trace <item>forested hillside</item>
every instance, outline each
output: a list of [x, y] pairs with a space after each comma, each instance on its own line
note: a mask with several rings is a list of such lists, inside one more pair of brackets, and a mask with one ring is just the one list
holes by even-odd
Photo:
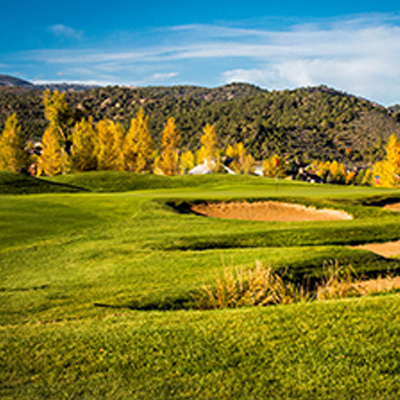
[[[72, 124], [83, 116], [93, 116], [95, 122], [105, 118], [121, 122], [126, 129], [141, 106], [149, 117], [150, 128], [156, 142], [160, 143], [162, 129], [170, 116], [175, 118], [177, 127], [181, 131], [183, 149], [197, 150], [205, 123], [215, 124], [220, 146], [224, 147], [235, 142], [243, 142], [251, 154], [257, 159], [262, 159], [275, 153], [286, 156], [308, 159], [328, 159], [357, 164], [368, 164], [383, 158], [385, 145], [390, 134], [400, 135], [400, 115], [398, 107], [386, 108], [356, 97], [323, 86], [270, 92], [248, 84], [232, 84], [212, 89], [190, 86], [133, 88], [123, 87], [101, 87], [80, 91], [70, 91], [66, 93], [67, 101], [73, 111], [70, 117]], [[4, 125], [7, 116], [15, 111], [23, 129], [30, 139], [40, 139], [46, 126], [42, 90], [19, 87], [0, 87], [0, 130]]]

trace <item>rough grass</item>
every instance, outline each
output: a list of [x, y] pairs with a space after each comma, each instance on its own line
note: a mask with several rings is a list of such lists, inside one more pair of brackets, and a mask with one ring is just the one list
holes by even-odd
[[[400, 302], [397, 295], [266, 308], [199, 312], [190, 309], [191, 292], [202, 284], [209, 284], [225, 265], [249, 267], [257, 260], [278, 270], [287, 269], [292, 279], [299, 283], [304, 277], [320, 279], [324, 260], [337, 260], [342, 264], [352, 264], [358, 273], [374, 277], [398, 267], [398, 260], [391, 260], [366, 252], [342, 247], [360, 234], [365, 241], [387, 240], [399, 234], [399, 214], [363, 205], [362, 201], [375, 195], [393, 197], [397, 192], [371, 189], [308, 185], [284, 182], [277, 190], [272, 180], [232, 180], [226, 176], [188, 181], [193, 186], [139, 190], [123, 193], [60, 193], [23, 196], [0, 195], [0, 397], [5, 399], [60, 398], [100, 399], [225, 398], [349, 398], [396, 398], [400, 388], [398, 355]], [[325, 205], [332, 202], [357, 214], [355, 220], [304, 224], [298, 223], [277, 224], [252, 221], [213, 220], [179, 212], [169, 204], [181, 201], [237, 199], [290, 198]], [[100, 174], [94, 178], [97, 182], [77, 186], [87, 190], [98, 190]]]
[[400, 321], [400, 302], [398, 296], [378, 297], [240, 310], [193, 312], [130, 312], [112, 309], [101, 317], [71, 321], [66, 320], [26, 325], [11, 325], [1, 330], [0, 341], [0, 369], [1, 373], [0, 396], [4, 399], [68, 398], [73, 399], [254, 399], [258, 398], [301, 399], [397, 399], [400, 388], [399, 327]]

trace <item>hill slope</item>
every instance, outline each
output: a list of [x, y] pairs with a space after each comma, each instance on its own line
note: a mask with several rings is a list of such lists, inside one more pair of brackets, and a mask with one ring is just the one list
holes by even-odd
[[26, 87], [31, 88], [35, 85], [25, 80], [18, 78], [6, 75], [0, 75], [0, 86], [11, 87]]
[[[400, 135], [400, 119], [396, 108], [387, 109], [363, 99], [325, 87], [305, 88], [270, 92], [248, 84], [232, 84], [212, 89], [190, 86], [133, 88], [123, 87], [102, 87], [67, 93], [67, 101], [76, 112], [76, 120], [85, 115], [93, 115], [95, 121], [106, 118], [120, 121], [126, 127], [141, 106], [149, 116], [151, 129], [158, 144], [163, 127], [168, 117], [174, 117], [181, 132], [183, 148], [194, 150], [198, 148], [203, 126], [207, 123], [215, 124], [222, 148], [235, 141], [243, 141], [257, 160], [275, 153], [312, 159], [333, 159], [360, 164], [365, 164], [383, 158], [386, 139], [393, 133]], [[17, 112], [20, 122], [30, 138], [40, 138], [46, 123], [43, 112], [41, 91], [23, 88], [0, 88], [0, 129], [10, 112]]]

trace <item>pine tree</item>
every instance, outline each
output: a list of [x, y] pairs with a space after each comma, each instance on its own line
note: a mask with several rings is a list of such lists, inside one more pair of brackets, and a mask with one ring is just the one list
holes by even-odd
[[176, 129], [175, 118], [169, 118], [165, 127], [163, 131], [162, 138], [162, 150], [160, 162], [160, 167], [162, 171], [165, 175], [177, 175], [179, 172], [179, 149], [181, 138], [179, 134], [179, 130]]
[[200, 140], [202, 145], [200, 152], [206, 162], [208, 167], [210, 171], [218, 170], [219, 166], [218, 142], [216, 130], [214, 125], [207, 124], [203, 129], [203, 135]]
[[123, 170], [123, 155], [121, 149], [122, 142], [124, 134], [124, 129], [119, 122], [110, 122], [106, 120], [102, 120], [96, 125], [97, 136], [96, 151], [95, 151], [97, 162], [98, 170], [111, 170], [118, 171]]
[[19, 172], [27, 166], [27, 154], [24, 149], [25, 147], [25, 138], [21, 131], [21, 128], [18, 122], [17, 115], [14, 113], [9, 116], [6, 120], [2, 135], [0, 137], [0, 170], [8, 170], [14, 172]]
[[71, 167], [74, 171], [85, 171], [94, 170], [97, 168], [96, 147], [96, 131], [93, 123], [93, 119], [91, 116], [89, 120], [83, 119], [75, 124], [75, 127], [72, 134], [72, 138]]
[[37, 161], [38, 165], [37, 173], [39, 176], [43, 174], [46, 175], [56, 175], [62, 172], [65, 166], [65, 155], [61, 145], [59, 136], [58, 132], [54, 130], [50, 125], [45, 131], [42, 140], [42, 152], [40, 156]]
[[148, 124], [148, 116], [145, 116], [143, 109], [141, 108], [135, 117], [131, 121], [131, 126], [123, 142], [123, 153], [125, 165], [125, 169], [132, 172], [151, 172], [151, 164], [154, 148], [154, 141], [151, 135]]

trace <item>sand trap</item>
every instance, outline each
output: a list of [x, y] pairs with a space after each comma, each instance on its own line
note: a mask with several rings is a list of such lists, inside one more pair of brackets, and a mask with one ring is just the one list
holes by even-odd
[[243, 202], [215, 203], [193, 205], [190, 209], [194, 212], [208, 217], [245, 220], [268, 221], [279, 221], [283, 222], [294, 221], [317, 221], [340, 220], [348, 220], [353, 219], [351, 215], [341, 210], [321, 209], [317, 209], [313, 207], [306, 207], [302, 205], [268, 201], [256, 202], [251, 203]]
[[400, 255], [400, 240], [396, 241], [384, 243], [375, 243], [363, 245], [354, 246], [350, 247], [354, 249], [368, 250], [384, 257], [395, 257]]
[[386, 209], [393, 211], [399, 211], [400, 213], [400, 203], [392, 203], [394, 204], [389, 204], [384, 206], [383, 208]]

